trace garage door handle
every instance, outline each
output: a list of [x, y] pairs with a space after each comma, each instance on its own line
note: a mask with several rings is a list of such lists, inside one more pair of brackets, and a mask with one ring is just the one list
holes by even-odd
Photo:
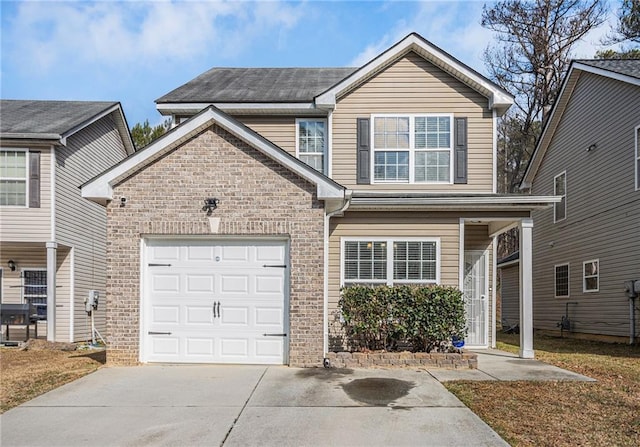
[[270, 334], [266, 333], [262, 335], [264, 336], [277, 337], [285, 337], [288, 335], [285, 333], [278, 333]]
[[151, 267], [157, 267], [161, 266], [166, 267], [170, 267], [171, 265], [172, 264], [155, 263], [149, 263], [148, 266]]
[[265, 268], [285, 268], [288, 266], [286, 265], [268, 265], [266, 264], [262, 266]]
[[162, 332], [148, 331], [148, 334], [151, 335], [170, 335], [173, 333], [169, 332]]

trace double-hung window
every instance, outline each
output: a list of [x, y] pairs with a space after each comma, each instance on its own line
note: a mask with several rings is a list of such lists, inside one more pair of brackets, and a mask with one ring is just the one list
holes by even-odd
[[452, 157], [453, 141], [452, 134], [453, 116], [447, 115], [373, 115], [373, 178], [376, 183], [451, 183], [452, 173]]
[[0, 152], [0, 206], [27, 206], [28, 153], [26, 150], [12, 149], [2, 149]]
[[555, 266], [555, 297], [558, 298], [565, 297], [569, 297], [569, 264], [561, 264]]
[[28, 270], [23, 270], [23, 297], [25, 302], [32, 304], [46, 304], [47, 296], [47, 273], [46, 269], [30, 269]]
[[583, 292], [595, 292], [599, 291], [599, 259], [587, 261], [583, 263]]
[[566, 171], [554, 177], [554, 195], [562, 197], [561, 201], [554, 204], [554, 222], [557, 222], [566, 219]]
[[413, 238], [392, 239], [388, 238], [354, 238], [342, 240], [342, 248], [343, 285], [347, 286], [357, 284], [380, 285], [392, 285], [402, 283], [439, 283], [440, 250], [438, 238], [417, 239]]
[[323, 119], [296, 119], [296, 149], [298, 158], [315, 169], [323, 173], [327, 174], [327, 121]]

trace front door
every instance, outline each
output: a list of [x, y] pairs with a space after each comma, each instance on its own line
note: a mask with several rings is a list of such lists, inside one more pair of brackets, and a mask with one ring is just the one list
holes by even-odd
[[468, 332], [465, 341], [465, 345], [469, 347], [488, 347], [488, 253], [485, 251], [466, 251], [464, 262], [465, 269], [464, 282], [464, 293]]

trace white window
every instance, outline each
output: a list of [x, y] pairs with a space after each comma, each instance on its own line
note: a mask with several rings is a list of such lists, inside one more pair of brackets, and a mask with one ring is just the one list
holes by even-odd
[[554, 222], [557, 222], [566, 219], [566, 171], [554, 177], [554, 195], [563, 197], [562, 198], [561, 202], [554, 204]]
[[635, 135], [636, 167], [636, 190], [640, 190], [640, 125], [635, 130]]
[[569, 264], [561, 264], [555, 266], [555, 298], [565, 297], [569, 297]]
[[9, 150], [3, 148], [0, 152], [0, 206], [27, 206], [27, 193], [28, 163], [27, 165], [28, 154], [26, 150], [13, 149]]
[[47, 273], [46, 269], [26, 269], [22, 271], [23, 279], [23, 296], [24, 302], [32, 304], [46, 304], [47, 294]]
[[342, 271], [343, 285], [364, 284], [381, 284], [392, 285], [402, 283], [439, 283], [440, 250], [438, 238], [420, 239], [412, 238], [392, 239], [370, 238], [342, 239]]
[[377, 115], [372, 117], [373, 121], [373, 182], [384, 183], [451, 183], [452, 173], [452, 152], [453, 142], [452, 133], [453, 117], [449, 115], [409, 115], [403, 116]]
[[599, 291], [599, 260], [593, 260], [587, 261], [583, 263], [583, 292], [595, 292]]
[[326, 164], [327, 144], [327, 121], [323, 119], [296, 119], [296, 150], [298, 158], [305, 163], [317, 170], [323, 173], [327, 172]]

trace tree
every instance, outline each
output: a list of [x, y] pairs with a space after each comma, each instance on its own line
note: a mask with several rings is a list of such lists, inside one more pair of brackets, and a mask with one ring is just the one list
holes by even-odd
[[595, 57], [597, 59], [640, 59], [640, 48], [632, 48], [625, 51], [617, 51], [609, 49], [607, 50], [600, 50], [596, 52]]
[[147, 145], [164, 134], [165, 132], [171, 128], [172, 121], [169, 117], [163, 123], [153, 127], [150, 126], [148, 119], [142, 124], [138, 123], [131, 128], [131, 136], [135, 146], [139, 149]]
[[[487, 47], [484, 53], [484, 60], [490, 78], [515, 96], [515, 104], [501, 120], [498, 126], [498, 161], [500, 166], [498, 191], [502, 193], [519, 192], [519, 185], [542, 128], [543, 122], [560, 90], [563, 78], [570, 63], [571, 51], [575, 44], [591, 30], [604, 22], [606, 18], [606, 10], [601, 0], [502, 0], [490, 6], [484, 5], [481, 22], [482, 26], [495, 32], [495, 41]], [[498, 257], [502, 258], [517, 250], [518, 236], [516, 229], [500, 238], [498, 244]]]
[[506, 188], [500, 192], [516, 192], [522, 175], [541, 129], [541, 122], [549, 111], [559, 91], [563, 77], [569, 65], [573, 46], [593, 28], [603, 23], [606, 17], [606, 11], [601, 0], [503, 0], [490, 7], [484, 5], [481, 22], [482, 26], [495, 32], [495, 42], [487, 47], [484, 53], [484, 59], [490, 78], [516, 97], [515, 104], [504, 119], [501, 130], [509, 130], [509, 134], [501, 134], [503, 157], [510, 160], [509, 179], [501, 185]]
[[640, 0], [622, 0], [621, 6], [618, 12], [618, 21], [616, 26], [613, 30], [614, 34], [611, 38], [611, 42], [619, 42], [630, 41], [636, 43], [640, 43]]

